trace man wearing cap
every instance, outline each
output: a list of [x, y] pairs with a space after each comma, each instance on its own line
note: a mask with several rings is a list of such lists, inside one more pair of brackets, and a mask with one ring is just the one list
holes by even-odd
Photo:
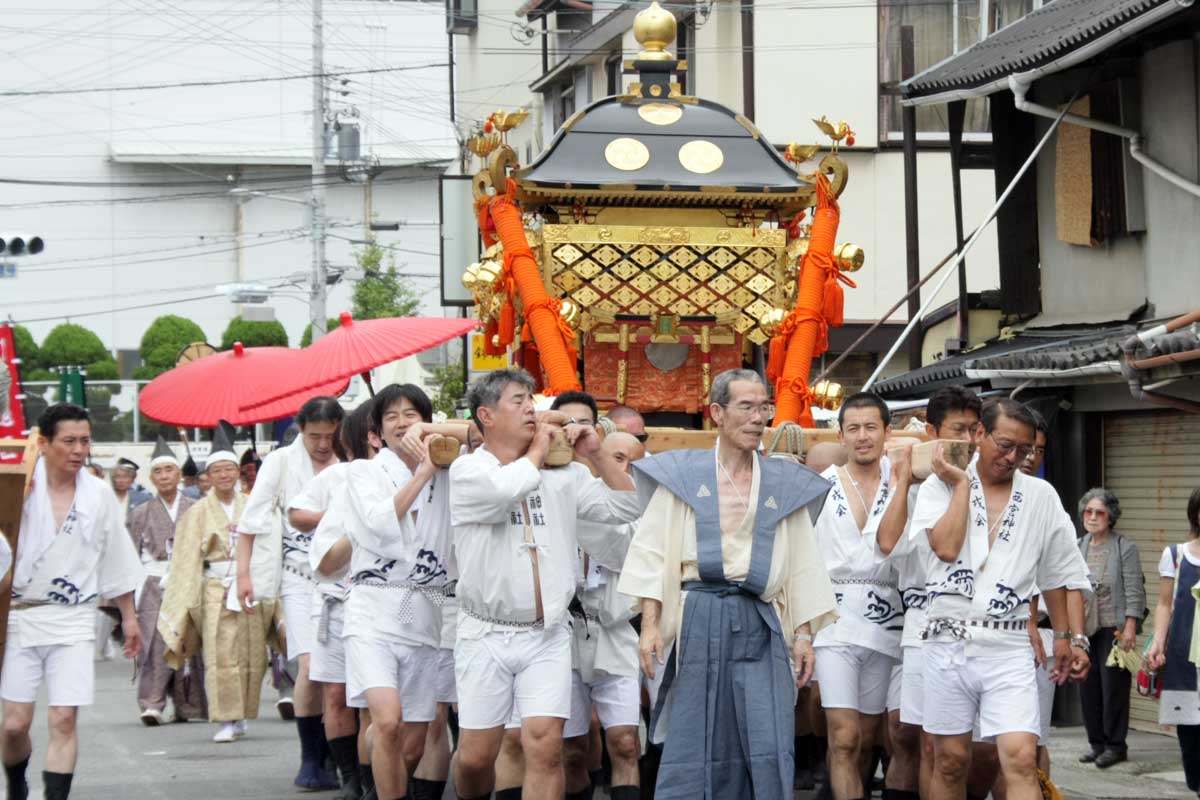
[[203, 492], [199, 486], [199, 476], [201, 471], [193, 457], [189, 454], [181, 467], [182, 479], [182, 484], [181, 491], [184, 496], [197, 500], [202, 496]]
[[160, 435], [150, 461], [151, 479], [157, 492], [157, 498], [136, 507], [130, 513], [128, 526], [147, 574], [138, 603], [138, 619], [145, 648], [139, 666], [138, 697], [142, 723], [150, 727], [169, 721], [163, 715], [168, 689], [172, 695], [177, 719], [183, 721], [204, 716], [204, 701], [202, 683], [202, 666], [198, 655], [189, 660], [182, 671], [174, 671], [165, 663], [163, 638], [156, 630], [169, 561], [175, 538], [176, 521], [196, 502], [179, 492], [180, 470], [175, 454]]
[[136, 479], [139, 469], [138, 465], [133, 461], [127, 458], [119, 458], [111, 473], [113, 490], [116, 495], [121, 514], [121, 519], [127, 521], [129, 512], [138, 506], [150, 500], [153, 496], [141, 486], [136, 484]]
[[3, 731], [0, 748], [8, 785], [7, 797], [24, 800], [29, 794], [25, 775], [32, 747], [29, 734], [39, 689], [45, 682], [48, 702], [48, 742], [43, 764], [43, 782], [47, 800], [64, 800], [69, 796], [78, 748], [76, 726], [78, 707], [94, 702], [93, 621], [97, 597], [112, 598], [120, 612], [127, 658], [140, 653], [141, 641], [132, 595], [144, 576], [113, 496], [101, 481], [82, 469], [91, 445], [91, 427], [87, 410], [75, 404], [60, 403], [50, 406], [38, 420], [40, 453], [20, 519], [18, 555], [13, 571], [7, 638], [0, 678], [0, 696], [3, 700]]
[[252, 614], [243, 611], [235, 595], [237, 525], [248, 502], [246, 496], [236, 490], [240, 466], [226, 431], [219, 427], [213, 438], [213, 451], [207, 461], [206, 471], [213, 482], [213, 490], [181, 515], [177, 523], [169, 568], [169, 577], [156, 625], [162, 637], [166, 664], [179, 671], [187, 659], [202, 649], [209, 721], [221, 724], [213, 740], [219, 743], [231, 742], [247, 734], [246, 720], [257, 717], [261, 687], [266, 668], [266, 641], [274, 611], [274, 600], [266, 599], [256, 604]]

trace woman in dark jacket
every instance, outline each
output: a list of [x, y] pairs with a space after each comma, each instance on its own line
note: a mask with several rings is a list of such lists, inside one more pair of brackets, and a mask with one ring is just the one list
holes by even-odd
[[1145, 584], [1136, 543], [1114, 531], [1121, 513], [1120, 504], [1115, 494], [1102, 488], [1094, 488], [1085, 493], [1079, 502], [1079, 513], [1086, 533], [1079, 544], [1083, 557], [1087, 561], [1094, 590], [1095, 619], [1098, 626], [1091, 636], [1090, 657], [1093, 665], [1081, 690], [1083, 713], [1090, 749], [1079, 758], [1082, 763], [1094, 762], [1097, 767], [1105, 768], [1127, 759], [1126, 735], [1128, 727], [1131, 674], [1122, 667], [1105, 665], [1114, 644], [1127, 651], [1134, 648], [1146, 610]]

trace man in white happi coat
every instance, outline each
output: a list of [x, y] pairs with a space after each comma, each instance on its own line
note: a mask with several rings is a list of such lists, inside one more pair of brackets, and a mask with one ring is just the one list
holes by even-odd
[[893, 565], [875, 557], [875, 535], [879, 518], [887, 511], [891, 497], [889, 460], [884, 456], [884, 442], [891, 429], [889, 411], [885, 402], [875, 394], [863, 393], [850, 396], [839, 409], [839, 439], [849, 456], [845, 466], [829, 466], [822, 474], [832, 487], [815, 525], [819, 546], [838, 601], [839, 618], [818, 633], [814, 642], [816, 657], [815, 675], [828, 725], [830, 787], [836, 800], [863, 798], [862, 776], [866, 760], [879, 738], [893, 666], [899, 663], [904, 610]]
[[978, 716], [980, 738], [996, 743], [1010, 799], [1033, 800], [1041, 796], [1036, 773], [1036, 745], [1041, 726], [1034, 663], [1027, 631], [1030, 598], [1038, 592], [1054, 628], [1052, 679], [1059, 685], [1068, 678], [1078, 643], [1069, 629], [1066, 590], [1087, 586], [1074, 541], [1074, 527], [1050, 484], [1017, 471], [1034, 445], [1036, 422], [1024, 405], [1006, 398], [986, 403], [974, 437], [978, 458], [966, 471], [956, 468], [935, 453], [933, 464], [935, 475], [922, 484], [911, 524], [912, 535], [928, 536], [927, 585], [931, 595], [925, 632], [924, 728], [934, 736], [935, 763], [930, 792], [932, 800], [961, 798], [965, 790], [972, 732]]
[[[890, 488], [892, 499], [885, 513], [876, 519], [876, 545], [880, 557], [890, 560], [895, 566], [901, 598], [905, 609], [904, 624], [901, 640], [902, 664], [894, 667], [889, 688], [888, 721], [892, 751], [885, 784], [885, 795], [896, 800], [915, 800], [928, 795], [933, 763], [933, 740], [922, 728], [924, 700], [923, 632], [929, 598], [926, 589], [926, 564], [929, 548], [926, 536], [912, 536], [909, 526], [920, 485], [911, 475], [910, 448], [902, 448], [894, 454], [891, 466]], [[964, 387], [950, 386], [939, 390], [930, 397], [926, 410], [926, 434], [932, 439], [971, 441], [983, 406], [977, 395]]]
[[78, 707], [93, 703], [94, 687], [93, 640], [97, 598], [111, 598], [120, 612], [125, 654], [130, 659], [140, 654], [141, 638], [132, 595], [145, 577], [114, 497], [104, 483], [83, 469], [91, 444], [91, 427], [87, 410], [71, 403], [51, 405], [38, 420], [40, 454], [21, 516], [0, 691], [3, 702], [3, 736], [0, 749], [8, 784], [8, 798], [23, 800], [29, 795], [25, 775], [32, 747], [29, 734], [39, 687], [47, 684], [49, 740], [44, 761], [43, 781], [47, 800], [65, 800], [69, 795], [78, 749], [76, 726]]
[[[577, 564], [576, 524], [579, 519], [614, 525], [638, 517], [639, 503], [631, 479], [609, 454], [603, 451], [595, 427], [568, 423], [561, 430], [578, 455], [588, 460], [599, 477], [594, 478], [582, 464], [543, 468], [558, 426], [539, 419], [533, 407], [533, 379], [524, 370], [502, 370], [490, 373], [470, 388], [470, 410], [485, 439], [477, 451], [457, 459], [450, 469], [450, 509], [460, 576], [456, 591], [459, 613], [455, 656], [461, 737], [453, 772], [456, 791], [461, 798], [490, 797], [494, 779], [494, 764], [514, 702], [521, 715], [525, 773], [523, 798], [561, 798], [565, 789], [561, 761], [563, 724], [571, 710], [571, 635], [567, 620], [574, 593]], [[553, 419], [564, 421], [558, 412], [547, 412]]]
[[352, 461], [369, 459], [375, 455], [378, 438], [372, 431], [370, 400], [345, 416], [340, 429], [341, 446], [348, 460], [329, 466], [312, 479], [289, 504], [288, 515], [293, 525], [304, 525], [319, 516], [309, 548], [309, 563], [318, 584], [314, 594], [312, 612], [316, 625], [316, 634], [309, 665], [309, 680], [320, 685], [323, 696], [323, 723], [325, 735], [342, 783], [342, 790], [334, 800], [357, 800], [363, 795], [363, 779], [358, 760], [359, 723], [356, 708], [366, 705], [346, 702], [346, 659], [344, 641], [345, 602], [349, 594], [349, 499], [346, 485]]
[[438, 525], [436, 508], [427, 515], [422, 503], [433, 483], [435, 498], [444, 488], [448, 475], [434, 466], [429, 456], [427, 441], [405, 435], [411, 426], [431, 421], [431, 401], [418, 386], [404, 384], [385, 387], [373, 400], [372, 415], [384, 447], [372, 460], [353, 462], [347, 482], [348, 502], [347, 527], [351, 542], [350, 587], [344, 631], [347, 666], [347, 697], [350, 702], [365, 701], [370, 710], [373, 729], [371, 765], [379, 798], [407, 798], [409, 779], [421, 757], [429, 723], [435, 718], [438, 656], [442, 626], [441, 611], [449, 578], [450, 532], [443, 519]]
[[[594, 706], [607, 742], [612, 765], [612, 784], [608, 794], [615, 800], [630, 800], [640, 795], [638, 765], [639, 750], [640, 671], [637, 656], [637, 635], [630, 622], [637, 610], [637, 604], [617, 590], [617, 583], [635, 530], [634, 524], [604, 525], [581, 521], [576, 528], [580, 546], [576, 602], [570, 606], [573, 649], [571, 716], [564, 725], [564, 768], [567, 800], [587, 800], [599, 782], [589, 775], [592, 712]], [[552, 408], [585, 425], [596, 425], [596, 401], [584, 392], [566, 392], [555, 398]], [[617, 432], [606, 436], [602, 446], [629, 474], [633, 463], [644, 456], [644, 448], [633, 433]]]
[[301, 431], [292, 444], [269, 453], [258, 473], [244, 512], [238, 524], [237, 559], [237, 596], [244, 609], [251, 613], [255, 598], [280, 598], [286, 630], [288, 658], [299, 661], [293, 697], [297, 730], [301, 746], [301, 764], [294, 783], [302, 789], [338, 789], [337, 777], [322, 767], [327, 747], [322, 720], [323, 693], [309, 679], [309, 660], [316, 638], [316, 623], [311, 612], [317, 585], [308, 562], [309, 545], [320, 515], [310, 512], [289, 518], [288, 506], [314, 476], [339, 460], [334, 447], [344, 412], [334, 397], [313, 397], [302, 406], [295, 419]]

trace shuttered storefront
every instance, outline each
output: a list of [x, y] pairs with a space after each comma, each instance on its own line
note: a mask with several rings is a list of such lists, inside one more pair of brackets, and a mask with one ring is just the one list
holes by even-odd
[[[1200, 485], [1200, 415], [1164, 411], [1108, 414], [1104, 419], [1104, 471], [1106, 487], [1117, 494], [1123, 513], [1117, 529], [1137, 542], [1142, 563], [1150, 609], [1144, 632], [1148, 637], [1151, 633], [1159, 586], [1158, 563], [1165, 546], [1187, 540], [1186, 504], [1191, 492]], [[1140, 698], [1134, 689], [1131, 706], [1131, 724], [1136, 728], [1157, 730], [1157, 701]]]

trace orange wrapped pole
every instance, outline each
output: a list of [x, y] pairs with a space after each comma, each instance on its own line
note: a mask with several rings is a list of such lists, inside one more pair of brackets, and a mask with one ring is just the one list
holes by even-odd
[[776, 415], [773, 425], [777, 427], [784, 422], [794, 422], [804, 427], [814, 427], [808, 383], [813, 358], [827, 349], [826, 321], [823, 314], [826, 276], [835, 268], [832, 255], [840, 217], [840, 213], [826, 177], [818, 172], [816, 179], [818, 201], [813, 220], [809, 247], [801, 263], [796, 306], [781, 327], [784, 332], [791, 332], [785, 339], [781, 335], [772, 346], [786, 340], [786, 354], [781, 375], [776, 384]]
[[509, 197], [502, 195], [492, 199], [489, 205], [490, 217], [497, 236], [503, 245], [506, 273], [511, 276], [522, 301], [527, 324], [531, 331], [549, 384], [546, 388], [546, 395], [556, 395], [566, 391], [580, 389], [576, 368], [574, 348], [566, 339], [559, 321], [560, 301], [550, 296], [544, 286], [540, 272], [525, 235], [520, 211]]

